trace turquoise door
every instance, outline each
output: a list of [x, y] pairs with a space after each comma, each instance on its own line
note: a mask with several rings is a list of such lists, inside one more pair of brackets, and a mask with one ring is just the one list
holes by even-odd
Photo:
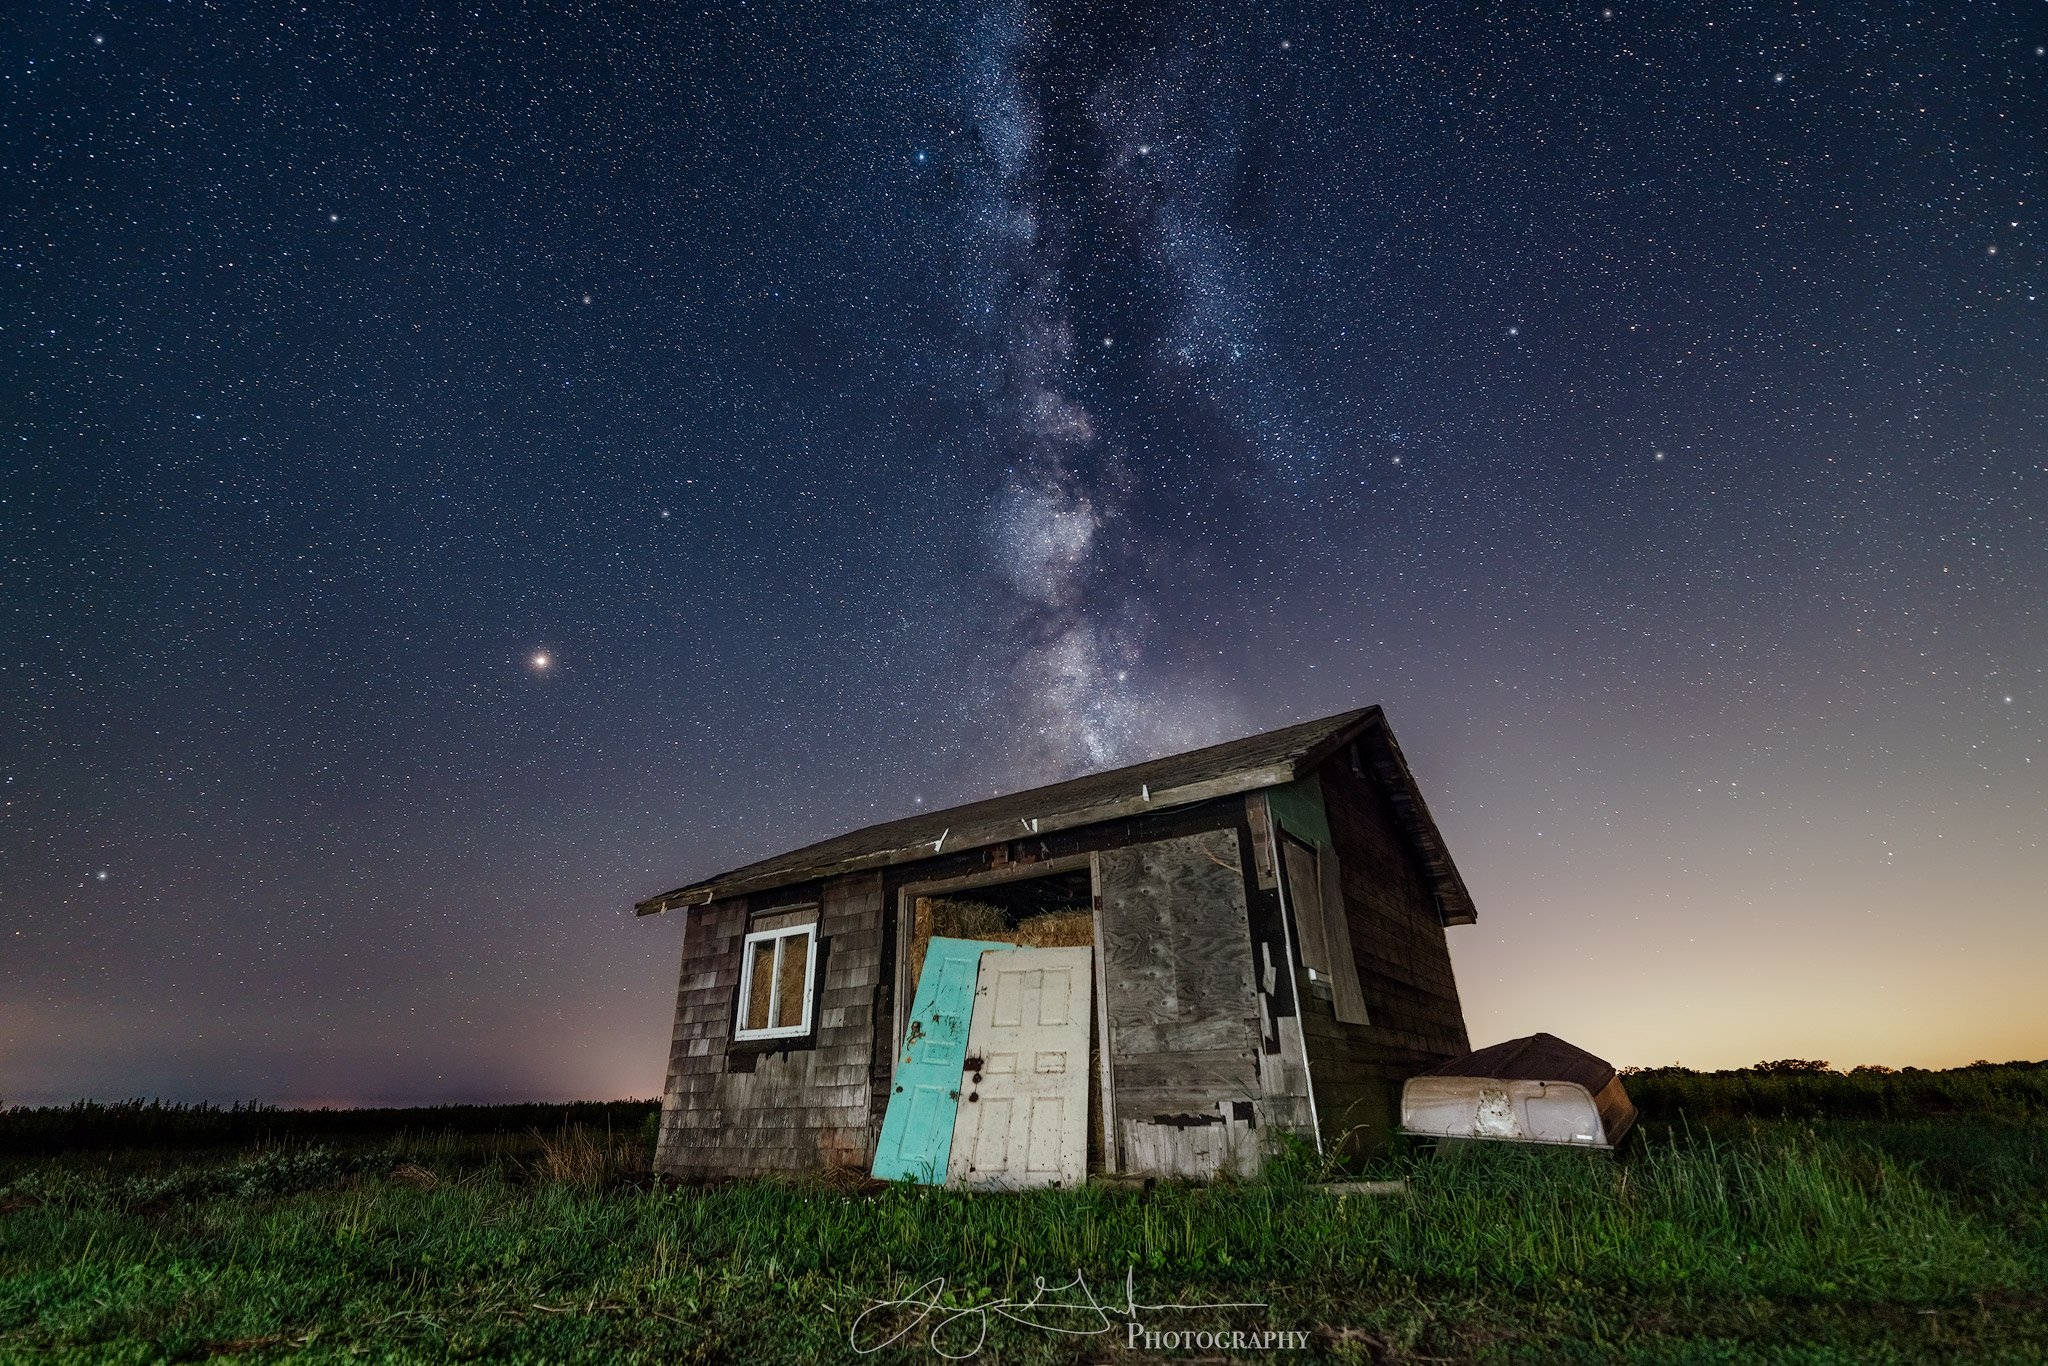
[[980, 958], [983, 950], [1015, 948], [1013, 944], [934, 937], [930, 940], [906, 1025], [904, 1046], [897, 1060], [873, 1169], [877, 1178], [943, 1184], [946, 1178]]

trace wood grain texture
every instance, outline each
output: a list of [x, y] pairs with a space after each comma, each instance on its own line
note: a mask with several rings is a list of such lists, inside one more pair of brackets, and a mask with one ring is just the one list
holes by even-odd
[[1121, 1122], [1121, 1141], [1131, 1172], [1179, 1179], [1209, 1180], [1225, 1173], [1247, 1178], [1256, 1175], [1262, 1158], [1261, 1133], [1256, 1121], [1239, 1118], [1228, 1101], [1207, 1114], [1191, 1113], [1181, 1120], [1209, 1119], [1209, 1123], [1160, 1123], [1128, 1118]]
[[1129, 1171], [1178, 1170], [1144, 1165], [1186, 1154], [1187, 1139], [1151, 1135], [1150, 1117], [1162, 1113], [1217, 1113], [1219, 1104], [1261, 1098], [1259, 1018], [1245, 896], [1246, 876], [1236, 829], [1222, 829], [1100, 852], [1098, 862], [1104, 946], [1105, 1010], [1110, 1030], [1110, 1073], [1116, 1096], [1121, 1168]]
[[1318, 899], [1323, 912], [1332, 964], [1333, 1004], [1335, 1018], [1344, 1023], [1366, 1025], [1371, 1022], [1358, 965], [1358, 956], [1351, 934], [1343, 896], [1341, 866], [1333, 846], [1318, 851]]

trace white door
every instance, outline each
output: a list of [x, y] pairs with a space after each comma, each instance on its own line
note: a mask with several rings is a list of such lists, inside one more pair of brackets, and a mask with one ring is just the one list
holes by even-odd
[[1081, 1185], [1086, 1179], [1092, 950], [1083, 947], [988, 950], [981, 955], [948, 1173], [950, 1185], [996, 1190]]

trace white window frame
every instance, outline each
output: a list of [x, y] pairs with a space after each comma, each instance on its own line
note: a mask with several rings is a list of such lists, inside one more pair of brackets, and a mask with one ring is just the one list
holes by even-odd
[[[741, 948], [742, 971], [737, 1002], [734, 1039], [740, 1041], [801, 1037], [810, 1034], [814, 1012], [817, 924], [812, 922], [751, 932], [744, 936]], [[779, 981], [789, 940], [801, 938], [805, 960], [802, 1016], [799, 1024], [752, 1029], [745, 1026], [746, 1013], [751, 997], [755, 944], [769, 940], [775, 941], [775, 951], [771, 965], [771, 982]], [[771, 1019], [773, 997], [771, 987]]]

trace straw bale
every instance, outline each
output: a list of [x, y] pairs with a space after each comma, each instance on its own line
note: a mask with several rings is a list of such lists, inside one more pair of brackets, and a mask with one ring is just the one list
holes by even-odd
[[979, 902], [939, 897], [918, 897], [915, 904], [911, 960], [913, 984], [919, 980], [930, 939], [936, 937], [972, 939], [1007, 940], [1008, 916], [998, 907]]

